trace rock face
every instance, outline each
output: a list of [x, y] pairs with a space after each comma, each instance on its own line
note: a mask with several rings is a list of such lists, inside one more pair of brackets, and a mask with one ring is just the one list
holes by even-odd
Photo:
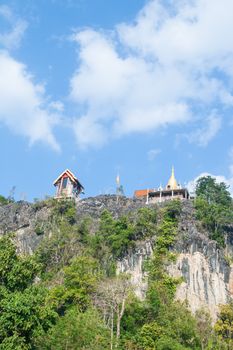
[[[211, 241], [208, 237], [208, 233], [202, 231], [194, 217], [194, 211], [191, 202], [187, 201], [183, 203], [181, 218], [179, 222], [177, 242], [172, 249], [177, 253], [177, 258], [176, 262], [169, 266], [168, 270], [171, 275], [184, 278], [177, 290], [177, 298], [188, 301], [191, 309], [194, 312], [202, 306], [208, 307], [214, 319], [215, 318], [219, 304], [225, 304], [233, 295], [233, 268], [226, 262], [226, 255], [229, 261], [233, 256], [233, 230], [230, 228], [226, 236], [226, 250], [219, 249], [215, 241]], [[49, 233], [49, 226], [46, 226], [50, 215], [50, 208], [45, 205], [33, 205], [23, 202], [0, 206], [0, 235], [10, 232], [15, 232], [17, 244], [20, 253], [27, 253], [31, 254], [44, 236], [41, 232]], [[146, 205], [143, 201], [136, 199], [130, 199], [125, 197], [107, 196], [99, 196], [80, 200], [77, 204], [77, 220], [81, 220], [84, 217], [88, 216], [98, 222], [101, 212], [105, 209], [109, 210], [115, 218], [130, 212], [134, 212], [138, 209]], [[144, 298], [147, 286], [146, 275], [143, 268], [145, 260], [149, 258], [153, 253], [153, 247], [156, 242], [156, 236], [154, 241], [150, 240], [141, 242], [137, 242], [136, 248], [128, 253], [122, 260], [117, 262], [117, 268], [118, 272], [126, 272], [130, 274], [137, 294], [140, 298]]]
[[112, 213], [114, 218], [118, 218], [118, 217], [134, 211], [142, 207], [145, 207], [145, 201], [140, 199], [134, 198], [128, 198], [124, 196], [108, 195], [102, 195], [100, 196], [92, 197], [81, 200], [77, 203], [77, 214], [79, 218], [85, 216], [89, 216], [95, 219], [99, 219], [100, 215], [101, 215], [102, 211], [106, 209]]
[[[177, 289], [177, 299], [188, 302], [190, 309], [194, 312], [202, 307], [208, 308], [213, 318], [216, 318], [219, 305], [227, 303], [233, 296], [233, 267], [229, 266], [225, 259], [225, 254], [222, 249], [218, 249], [215, 241], [211, 241], [206, 234], [200, 232], [196, 225], [194, 214], [191, 202], [184, 202], [181, 218], [179, 225], [177, 243], [173, 249], [178, 254], [176, 262], [169, 266], [168, 270], [171, 275], [175, 277], [182, 277], [183, 281]], [[118, 272], [125, 272], [132, 275], [132, 282], [135, 287], [137, 295], [143, 299], [146, 289], [146, 276], [143, 270], [143, 262], [150, 257], [153, 252], [153, 242], [144, 242], [120, 262], [118, 262]], [[227, 245], [228, 251], [233, 249]], [[228, 235], [228, 241], [230, 240]]]
[[18, 203], [7, 204], [9, 205], [0, 206], [0, 235], [11, 232], [15, 232], [15, 239], [17, 244], [18, 250], [21, 254], [31, 254], [35, 249], [41, 240], [42, 236], [36, 233], [39, 224], [41, 229], [43, 229], [47, 222], [50, 213], [47, 207], [43, 206], [38, 208], [26, 202], [16, 202]]
[[152, 256], [153, 252], [153, 245], [151, 241], [144, 241], [146, 242], [138, 243], [137, 247], [121, 260], [117, 262], [117, 273], [128, 273], [131, 277], [131, 281], [134, 287], [135, 294], [141, 299], [144, 299], [146, 293], [147, 287], [146, 274], [144, 270], [144, 262]]

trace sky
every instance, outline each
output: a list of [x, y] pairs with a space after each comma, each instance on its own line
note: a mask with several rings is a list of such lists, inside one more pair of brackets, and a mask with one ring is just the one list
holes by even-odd
[[85, 196], [114, 193], [116, 186], [115, 179], [119, 172], [126, 196], [133, 196], [134, 190], [165, 186], [174, 164], [177, 180], [184, 186], [190, 186], [197, 177], [203, 174], [215, 175], [218, 181], [225, 181], [233, 194], [233, 42], [232, 0], [71, 0], [2, 0], [0, 4], [0, 138], [1, 160], [0, 195], [9, 196], [13, 191], [16, 200], [24, 199], [32, 201], [36, 198], [41, 199], [54, 194], [53, 182], [62, 171], [68, 168], [76, 175], [85, 188]]

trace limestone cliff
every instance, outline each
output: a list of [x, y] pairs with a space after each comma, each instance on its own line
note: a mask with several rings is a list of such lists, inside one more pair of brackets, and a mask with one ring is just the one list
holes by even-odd
[[[208, 307], [213, 317], [216, 316], [218, 305], [226, 303], [233, 295], [233, 266], [230, 266], [230, 262], [233, 255], [233, 229], [229, 228], [226, 238], [226, 246], [225, 250], [218, 248], [216, 242], [208, 239], [208, 232], [203, 232], [201, 227], [195, 219], [192, 202], [187, 201], [183, 203], [181, 217], [179, 222], [178, 235], [176, 243], [172, 249], [177, 253], [177, 257], [176, 262], [169, 266], [169, 272], [174, 276], [181, 276], [183, 281], [178, 288], [176, 297], [182, 300], [187, 300], [193, 312], [203, 306]], [[40, 204], [34, 205], [23, 202], [0, 206], [0, 234], [4, 234], [7, 232], [15, 232], [18, 249], [22, 253], [32, 253], [45, 235], [50, 235], [51, 225], [48, 225], [51, 208], [45, 204]], [[86, 216], [90, 216], [97, 225], [102, 210], [107, 209], [112, 212], [114, 217], [118, 217], [129, 212], [134, 212], [145, 205], [142, 201], [125, 197], [107, 196], [98, 196], [98, 197], [83, 199], [77, 203], [77, 221]], [[142, 298], [144, 297], [147, 285], [145, 272], [143, 270], [143, 262], [153, 254], [153, 248], [156, 243], [156, 236], [152, 240], [137, 242], [136, 248], [128, 253], [124, 258], [117, 262], [117, 268], [118, 272], [127, 272], [131, 274], [132, 282], [135, 286], [137, 295]]]
[[[200, 228], [194, 217], [194, 211], [191, 202], [184, 202], [180, 221], [179, 225], [177, 241], [173, 249], [177, 254], [176, 262], [168, 267], [169, 273], [175, 277], [182, 277], [183, 281], [179, 286], [177, 290], [177, 298], [183, 301], [187, 301], [191, 310], [194, 312], [202, 307], [207, 307], [215, 320], [219, 304], [226, 304], [233, 296], [233, 265], [230, 265], [228, 261], [232, 259], [232, 241], [233, 231], [229, 230], [226, 239], [227, 242], [225, 250], [218, 248], [216, 242], [209, 239], [207, 232], [201, 232]], [[153, 252], [153, 245], [157, 243], [154, 241], [141, 242], [136, 249], [128, 254], [123, 260], [118, 262], [118, 272], [125, 272], [132, 275], [132, 281], [136, 289], [136, 294], [143, 299], [146, 289], [146, 276], [143, 270], [143, 262], [151, 256]]]

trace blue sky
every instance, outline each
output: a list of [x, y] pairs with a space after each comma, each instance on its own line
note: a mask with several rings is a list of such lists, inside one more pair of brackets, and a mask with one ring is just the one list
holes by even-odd
[[67, 167], [76, 174], [85, 188], [85, 196], [114, 192], [116, 175], [119, 171], [126, 195], [132, 196], [135, 189], [165, 185], [174, 164], [177, 180], [184, 184], [190, 183], [201, 174], [209, 173], [233, 186], [233, 144], [232, 140], [233, 122], [233, 42], [230, 34], [233, 30], [232, 14], [233, 4], [231, 0], [180, 0], [174, 1], [144, 0], [9, 0], [0, 4], [0, 132], [1, 162], [0, 193], [8, 197], [11, 187], [16, 186], [15, 195], [16, 199], [26, 198], [31, 200], [55, 193], [51, 182]]

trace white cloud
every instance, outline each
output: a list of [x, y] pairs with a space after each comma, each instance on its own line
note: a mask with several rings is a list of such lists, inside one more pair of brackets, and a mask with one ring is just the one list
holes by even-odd
[[37, 141], [43, 141], [50, 145], [53, 149], [57, 151], [59, 150], [59, 146], [53, 134], [52, 129], [54, 125], [58, 122], [58, 116], [50, 111], [46, 106], [46, 98], [43, 86], [34, 84], [32, 77], [28, 72], [26, 67], [14, 59], [7, 52], [0, 51], [0, 121], [17, 134], [25, 136], [29, 138], [31, 144]]
[[4, 5], [0, 5], [0, 17], [1, 17], [7, 21], [10, 26], [10, 29], [2, 33], [0, 33], [0, 45], [1, 45], [7, 49], [13, 49], [18, 47], [19, 46], [24, 34], [26, 29], [27, 29], [27, 23], [26, 21], [16, 17], [8, 6]]
[[195, 143], [202, 147], [206, 147], [212, 139], [216, 136], [219, 131], [221, 127], [222, 122], [221, 118], [213, 114], [207, 118], [205, 126], [196, 130], [196, 131], [191, 134], [187, 136], [189, 142]]
[[52, 101], [49, 105], [50, 109], [51, 109], [57, 112], [62, 112], [60, 113], [64, 112], [64, 104], [60, 101]]
[[53, 126], [58, 123], [60, 116], [57, 114], [63, 111], [63, 105], [58, 101], [50, 101], [46, 96], [43, 86], [35, 83], [26, 66], [12, 57], [9, 52], [10, 49], [14, 49], [19, 46], [28, 24], [23, 20], [15, 15], [8, 6], [0, 5], [0, 18], [5, 21], [5, 26], [10, 28], [0, 33], [0, 45], [4, 47], [0, 52], [0, 123], [2, 123], [15, 133], [29, 138], [30, 144], [39, 141], [45, 142], [56, 151], [61, 150], [53, 134]]
[[161, 150], [159, 149], [152, 149], [148, 151], [147, 156], [147, 157], [149, 161], [153, 161], [161, 152]]
[[[173, 8], [163, 5], [161, 1], [154, 0], [149, 2], [142, 10], [133, 24], [120, 24], [110, 33], [88, 29], [77, 32], [73, 37], [74, 41], [79, 45], [79, 64], [71, 80], [71, 88], [70, 95], [73, 101], [83, 108], [83, 112], [76, 124], [75, 132], [80, 146], [96, 145], [112, 137], [117, 137], [134, 132], [148, 132], [156, 128], [176, 123], [183, 123], [192, 119], [194, 112], [193, 105], [197, 104], [209, 110], [232, 107], [233, 103], [232, 88], [233, 69], [231, 63], [233, 59], [233, 43], [229, 34], [233, 29], [233, 24], [232, 20], [233, 4], [232, 0], [192, 0], [181, 0], [174, 2]], [[208, 128], [199, 130], [199, 143], [204, 146], [215, 136], [220, 127], [220, 117], [215, 117], [204, 117], [203, 122], [209, 123]], [[93, 125], [95, 135], [90, 135], [90, 129]], [[86, 130], [87, 137], [82, 137]]]

